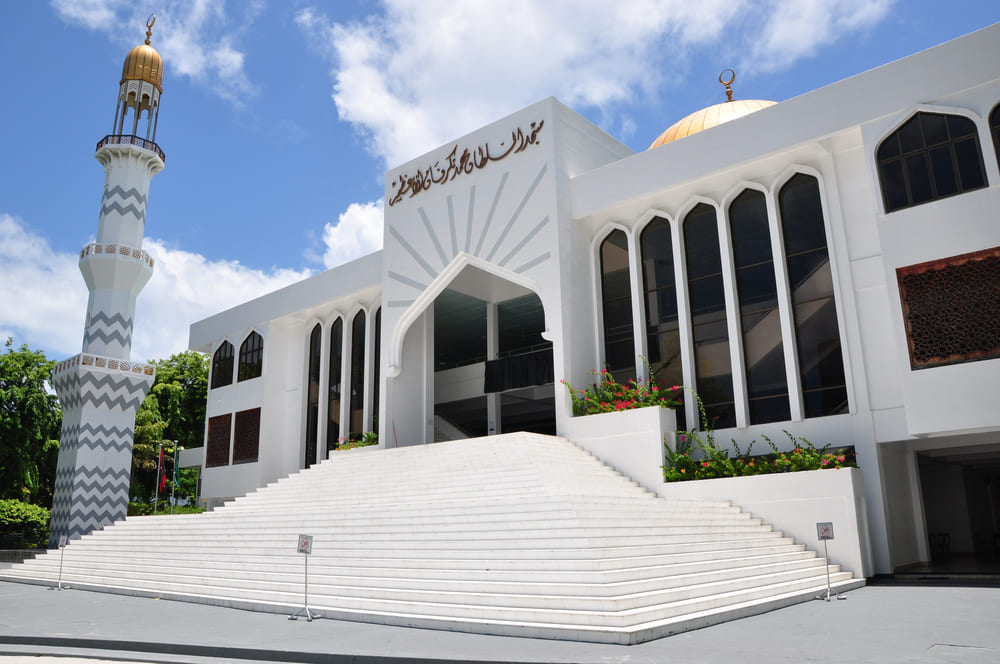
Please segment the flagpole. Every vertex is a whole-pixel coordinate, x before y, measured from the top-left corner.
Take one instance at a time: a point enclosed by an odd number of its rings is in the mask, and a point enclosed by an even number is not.
[[[155,516],[157,512],[159,491],[160,477],[162,458],[162,443],[159,443],[159,449],[157,467],[157,471],[155,481],[155,487],[154,510],[153,515]]]
[[[175,489],[177,474],[177,441],[174,441],[174,453],[170,500],[171,504],[170,513],[172,516],[174,512]]]

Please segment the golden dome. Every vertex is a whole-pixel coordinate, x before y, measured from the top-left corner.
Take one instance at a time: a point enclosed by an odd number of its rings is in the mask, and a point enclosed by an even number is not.
[[[147,37],[144,43],[133,48],[126,57],[123,67],[121,84],[128,80],[140,80],[148,82],[156,86],[157,90],[162,93],[163,69],[163,62],[159,53],[150,45],[151,30],[156,18],[154,14],[147,23]]]
[[[679,139],[742,117],[776,104],[776,102],[764,100],[732,100],[731,84],[735,79],[735,73],[727,69],[719,78],[720,83],[726,86],[727,101],[694,112],[671,126],[664,132],[647,148],[652,149]],[[727,71],[732,74],[728,82],[722,79]]]
[[[722,124],[776,104],[776,102],[764,100],[737,100],[720,103],[700,110],[687,116],[670,127],[657,138],[648,148],[651,149],[715,126]]]

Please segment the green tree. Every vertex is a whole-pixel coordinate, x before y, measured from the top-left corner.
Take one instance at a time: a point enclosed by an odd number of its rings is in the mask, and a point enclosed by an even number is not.
[[[208,384],[208,357],[192,350],[173,355],[165,360],[153,361],[157,368],[154,384],[137,412],[134,436],[130,493],[133,501],[152,504],[156,494],[159,451],[162,446],[167,484],[160,496],[161,500],[168,498],[173,477],[174,444],[185,449],[203,445]],[[194,498],[197,484],[197,470],[181,470],[175,492],[177,498]]]
[[[203,445],[208,382],[209,356],[193,351],[186,351],[171,356],[165,360],[153,361],[157,368],[155,381],[150,393],[155,399],[161,421],[166,424],[161,437],[176,442],[185,449]]]
[[[5,343],[5,351],[0,357],[0,498],[14,499],[50,508],[58,455],[58,441],[62,419],[62,412],[55,395],[51,393],[50,374],[56,362],[47,360],[43,352],[29,349],[27,344],[15,349],[13,339],[8,337]]]

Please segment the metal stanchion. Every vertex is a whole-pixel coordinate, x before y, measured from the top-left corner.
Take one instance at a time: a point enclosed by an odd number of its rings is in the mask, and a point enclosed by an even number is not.
[[[308,560],[311,550],[313,537],[310,535],[299,535],[297,551],[304,555],[304,607],[289,617],[288,620],[297,620],[299,616],[304,616],[309,623],[315,618],[321,618],[322,615],[309,609],[308,602]]]
[[[50,587],[49,590],[53,589],[58,590],[69,589],[69,586],[63,586],[62,581],[62,576],[64,556],[65,548],[68,543],[68,539],[66,535],[60,535],[58,545],[60,552],[60,560],[57,584],[55,588]]]
[[[832,595],[832,588],[829,568],[830,564],[827,541],[834,539],[833,522],[822,522],[817,524],[817,537],[823,542],[824,548],[824,555],[827,583],[827,590],[825,595],[818,595],[815,599],[829,602]],[[836,596],[838,600],[845,600],[848,598],[839,592]]]

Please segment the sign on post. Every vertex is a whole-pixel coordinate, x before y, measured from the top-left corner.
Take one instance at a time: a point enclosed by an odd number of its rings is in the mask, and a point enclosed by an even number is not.
[[[310,610],[308,603],[308,558],[311,553],[313,539],[313,535],[299,534],[297,541],[297,552],[304,555],[304,607],[289,617],[289,620],[295,620],[300,616],[304,616],[309,623],[315,618],[322,616]]]
[[[832,591],[829,568],[830,564],[827,542],[834,539],[834,528],[832,522],[816,522],[818,540],[823,541],[827,583],[827,590],[826,595],[817,596],[816,599],[820,599],[829,602],[832,595]],[[847,599],[844,595],[838,593],[837,598],[839,600]]]
[[[820,541],[831,540],[835,539],[834,536],[833,522],[821,522],[816,524],[817,528],[817,536]]]

